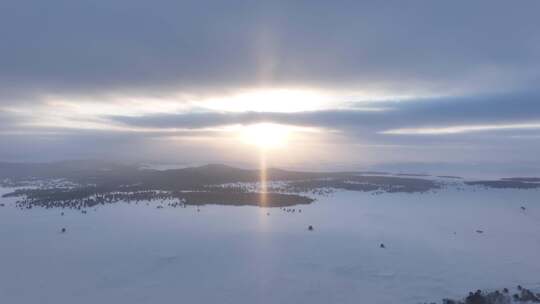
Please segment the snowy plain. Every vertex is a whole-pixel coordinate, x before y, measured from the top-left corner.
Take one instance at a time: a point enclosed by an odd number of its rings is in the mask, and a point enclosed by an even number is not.
[[[209,205],[198,207],[156,209],[156,203],[118,203],[90,209],[87,214],[72,210],[46,209],[18,210],[14,205],[14,199],[0,198],[0,239],[0,303],[223,303],[407,303],[440,302],[442,298],[460,298],[475,289],[493,290],[520,285],[533,289],[540,288],[540,190],[492,189],[469,187],[462,190],[450,188],[428,193],[386,193],[377,195],[367,192],[338,191],[328,196],[320,196],[310,205],[292,207],[303,212],[286,212],[278,208],[268,208]],[[67,229],[66,234],[59,233],[62,227]],[[3,188],[0,195],[11,190]],[[306,230],[312,224],[315,231]]]

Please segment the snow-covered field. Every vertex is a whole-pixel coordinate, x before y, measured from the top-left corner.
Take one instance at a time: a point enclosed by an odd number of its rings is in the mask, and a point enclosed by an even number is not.
[[[461,298],[471,290],[510,287],[520,284],[531,289],[540,288],[540,190],[503,190],[468,188],[464,191],[448,189],[426,194],[405,194],[401,193],[374,195],[368,193],[339,191],[293,213],[274,208],[211,206],[180,208],[155,209],[155,205],[118,203],[89,210],[86,215],[78,211],[51,209],[18,210],[11,199],[0,199],[6,205],[0,208],[0,303],[130,303],[362,303],[400,303],[439,302],[443,297]],[[68,228],[66,234],[59,233],[62,227]],[[309,225],[314,225],[314,231],[306,230]],[[382,242],[386,248],[378,248]]]

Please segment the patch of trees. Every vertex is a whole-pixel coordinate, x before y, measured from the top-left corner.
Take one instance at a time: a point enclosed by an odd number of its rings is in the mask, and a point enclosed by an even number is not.
[[[22,197],[16,202],[16,206],[22,209],[30,209],[35,206],[47,208],[58,208],[83,209],[122,201],[128,203],[149,202],[158,201],[172,207],[180,207],[184,205],[199,205],[212,204],[233,205],[237,206],[246,205],[274,207],[280,207],[311,203],[313,199],[303,196],[292,194],[247,192],[241,189],[234,189],[210,188],[202,190],[186,191],[172,191],[129,189],[132,191],[123,191],[126,189],[112,189],[96,187],[80,187],[68,189],[63,188],[41,189],[20,189],[4,195],[6,197]]]

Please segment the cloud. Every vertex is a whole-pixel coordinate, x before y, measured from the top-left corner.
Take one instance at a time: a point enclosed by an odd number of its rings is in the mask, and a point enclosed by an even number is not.
[[[382,134],[407,135],[434,135],[455,134],[475,132],[497,131],[502,130],[540,130],[540,122],[538,123],[524,123],[512,124],[490,125],[461,125],[448,127],[432,128],[408,128],[388,130],[380,133]]]
[[[55,0],[45,2],[37,0],[6,0],[0,13],[0,88],[3,92],[2,102],[10,102],[15,95],[20,99],[33,99],[45,94],[88,95],[112,92],[130,95],[144,95],[168,92],[204,93],[257,86],[280,87],[312,87],[419,95],[478,93],[496,90],[526,89],[537,85],[540,73],[540,39],[538,35],[540,2],[531,0],[514,3],[503,1],[466,1],[436,2],[414,1],[387,3],[376,3],[364,1],[345,1],[338,4],[326,1],[240,1],[214,2],[188,1],[98,0],[90,2]]]
[[[174,114],[161,114],[141,116],[108,116],[113,122],[135,127],[155,128],[159,129],[180,128],[192,129],[237,124],[251,124],[259,122],[267,122],[338,129],[363,130],[385,134],[431,134],[435,135],[479,131],[514,129],[529,129],[538,125],[533,121],[540,121],[540,93],[535,92],[467,97],[456,97],[399,101],[362,102],[357,104],[362,108],[356,108],[333,110],[311,111],[292,113],[250,112],[190,112]],[[376,107],[377,111],[369,111],[370,107]]]

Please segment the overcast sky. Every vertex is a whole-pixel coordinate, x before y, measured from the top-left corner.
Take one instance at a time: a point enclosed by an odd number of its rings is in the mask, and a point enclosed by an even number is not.
[[[449,163],[459,165],[496,165],[529,174],[540,167],[540,1],[212,1],[166,1],[110,0],[76,1],[2,0],[0,6],[0,161],[42,161],[83,158],[99,158],[190,163],[219,162],[239,163],[256,161],[259,150],[243,140],[242,134],[262,121],[286,129],[286,143],[268,153],[273,165],[291,167],[382,167],[398,163]]]

